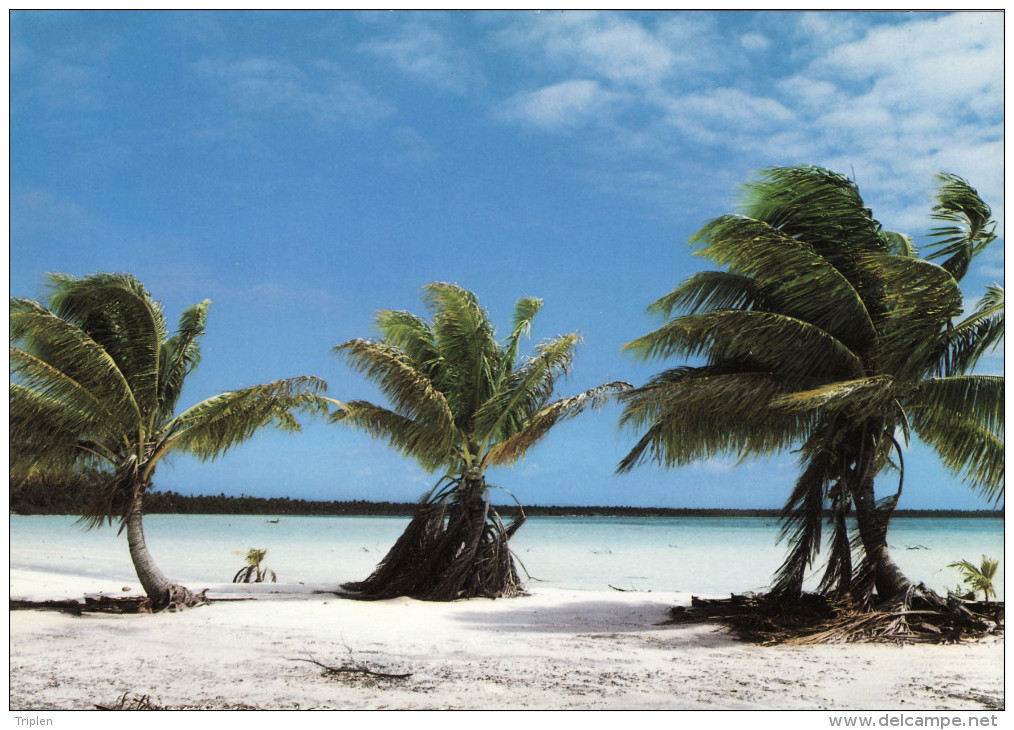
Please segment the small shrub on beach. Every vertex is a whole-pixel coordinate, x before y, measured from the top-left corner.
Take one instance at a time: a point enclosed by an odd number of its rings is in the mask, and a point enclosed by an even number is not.
[[[947,567],[960,569],[964,576],[963,582],[971,589],[972,593],[982,592],[984,600],[988,604],[990,596],[997,597],[993,582],[999,563],[997,559],[987,558],[984,554],[978,567],[964,559],[953,563]]]
[[[266,556],[267,550],[265,549],[260,550],[251,548],[245,554],[247,565],[236,573],[233,579],[232,583],[262,583],[270,575],[271,582],[277,582],[277,578],[276,573],[272,570],[264,568],[262,570],[261,564]],[[238,555],[244,555],[242,552],[237,552]]]

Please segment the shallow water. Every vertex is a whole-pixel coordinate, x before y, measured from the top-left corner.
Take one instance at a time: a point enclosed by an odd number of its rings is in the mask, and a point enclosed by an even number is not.
[[[770,518],[716,518],[531,517],[512,540],[512,548],[530,576],[529,589],[545,586],[584,589],[665,590],[710,594],[764,590],[786,554],[784,545],[777,544],[778,521]],[[234,515],[151,515],[145,518],[146,541],[157,563],[170,578],[190,585],[227,582],[245,565],[243,556],[249,548],[268,549],[264,565],[277,573],[279,582],[332,585],[366,577],[405,528],[409,518]],[[11,516],[10,521],[10,568],[61,572],[136,583],[124,536],[113,526],[84,532],[71,516]],[[1003,520],[998,518],[895,518],[890,526],[889,543],[900,567],[911,578],[942,592],[960,583],[960,573],[946,565],[962,558],[978,564],[980,555],[1003,558]],[[1003,563],[994,582],[999,596],[1003,596]]]

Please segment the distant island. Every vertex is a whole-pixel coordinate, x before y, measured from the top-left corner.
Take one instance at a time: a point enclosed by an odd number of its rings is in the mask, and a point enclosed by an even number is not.
[[[248,496],[208,495],[184,495],[170,491],[153,491],[145,496],[144,511],[148,514],[229,514],[339,516],[387,516],[410,517],[416,508],[416,502],[403,502],[352,500],[320,501],[284,497],[268,498]],[[614,506],[556,506],[524,505],[525,514],[530,517],[544,516],[677,517],[758,517],[777,518],[781,514],[779,509],[681,508]],[[57,485],[42,483],[12,484],[10,492],[10,513],[22,515],[77,514],[75,505],[80,503],[75,495],[78,488],[87,488],[87,484]],[[894,514],[898,517],[956,517],[1003,518],[1002,510],[899,510]],[[502,514],[513,516],[518,511],[516,506],[497,506]]]

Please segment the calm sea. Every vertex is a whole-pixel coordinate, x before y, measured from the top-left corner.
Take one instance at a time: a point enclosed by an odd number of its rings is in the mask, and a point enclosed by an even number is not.
[[[785,545],[778,545],[778,520],[765,518],[714,518],[531,517],[512,540],[513,549],[530,576],[530,591],[542,585],[562,588],[684,591],[707,595],[764,590],[785,556]],[[157,563],[170,578],[191,585],[228,582],[244,564],[242,554],[249,548],[268,549],[264,565],[276,572],[279,582],[330,585],[366,577],[404,529],[408,518],[233,515],[152,515],[145,518],[146,539]],[[124,537],[113,526],[85,532],[71,517],[13,515],[10,519],[10,569],[42,570],[136,582]],[[947,565],[962,558],[978,564],[981,555],[1003,558],[1003,520],[999,518],[896,518],[890,525],[889,542],[896,560],[907,575],[939,591],[953,589],[960,581],[960,573]],[[995,582],[999,595],[1003,597],[1003,562]]]

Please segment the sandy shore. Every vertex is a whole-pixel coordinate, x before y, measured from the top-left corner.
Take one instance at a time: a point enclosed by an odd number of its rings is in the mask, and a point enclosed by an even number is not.
[[[1002,640],[962,646],[832,646],[763,648],[736,642],[712,626],[660,626],[670,606],[689,602],[689,594],[581,591],[533,588],[530,597],[499,601],[479,600],[438,604],[399,599],[371,603],[350,601],[312,592],[326,586],[221,586],[211,588],[210,597],[250,597],[175,614],[74,616],[46,611],[15,611],[10,614],[10,710],[90,709],[97,704],[113,704],[121,695],[147,695],[161,707],[220,709],[659,709],[986,710],[1004,700]],[[37,599],[79,597],[89,589],[123,596],[118,585],[96,585],[96,579],[12,570],[11,596]],[[390,674],[411,673],[407,679],[388,679],[356,674],[328,677],[307,658],[335,666],[355,665]]]

